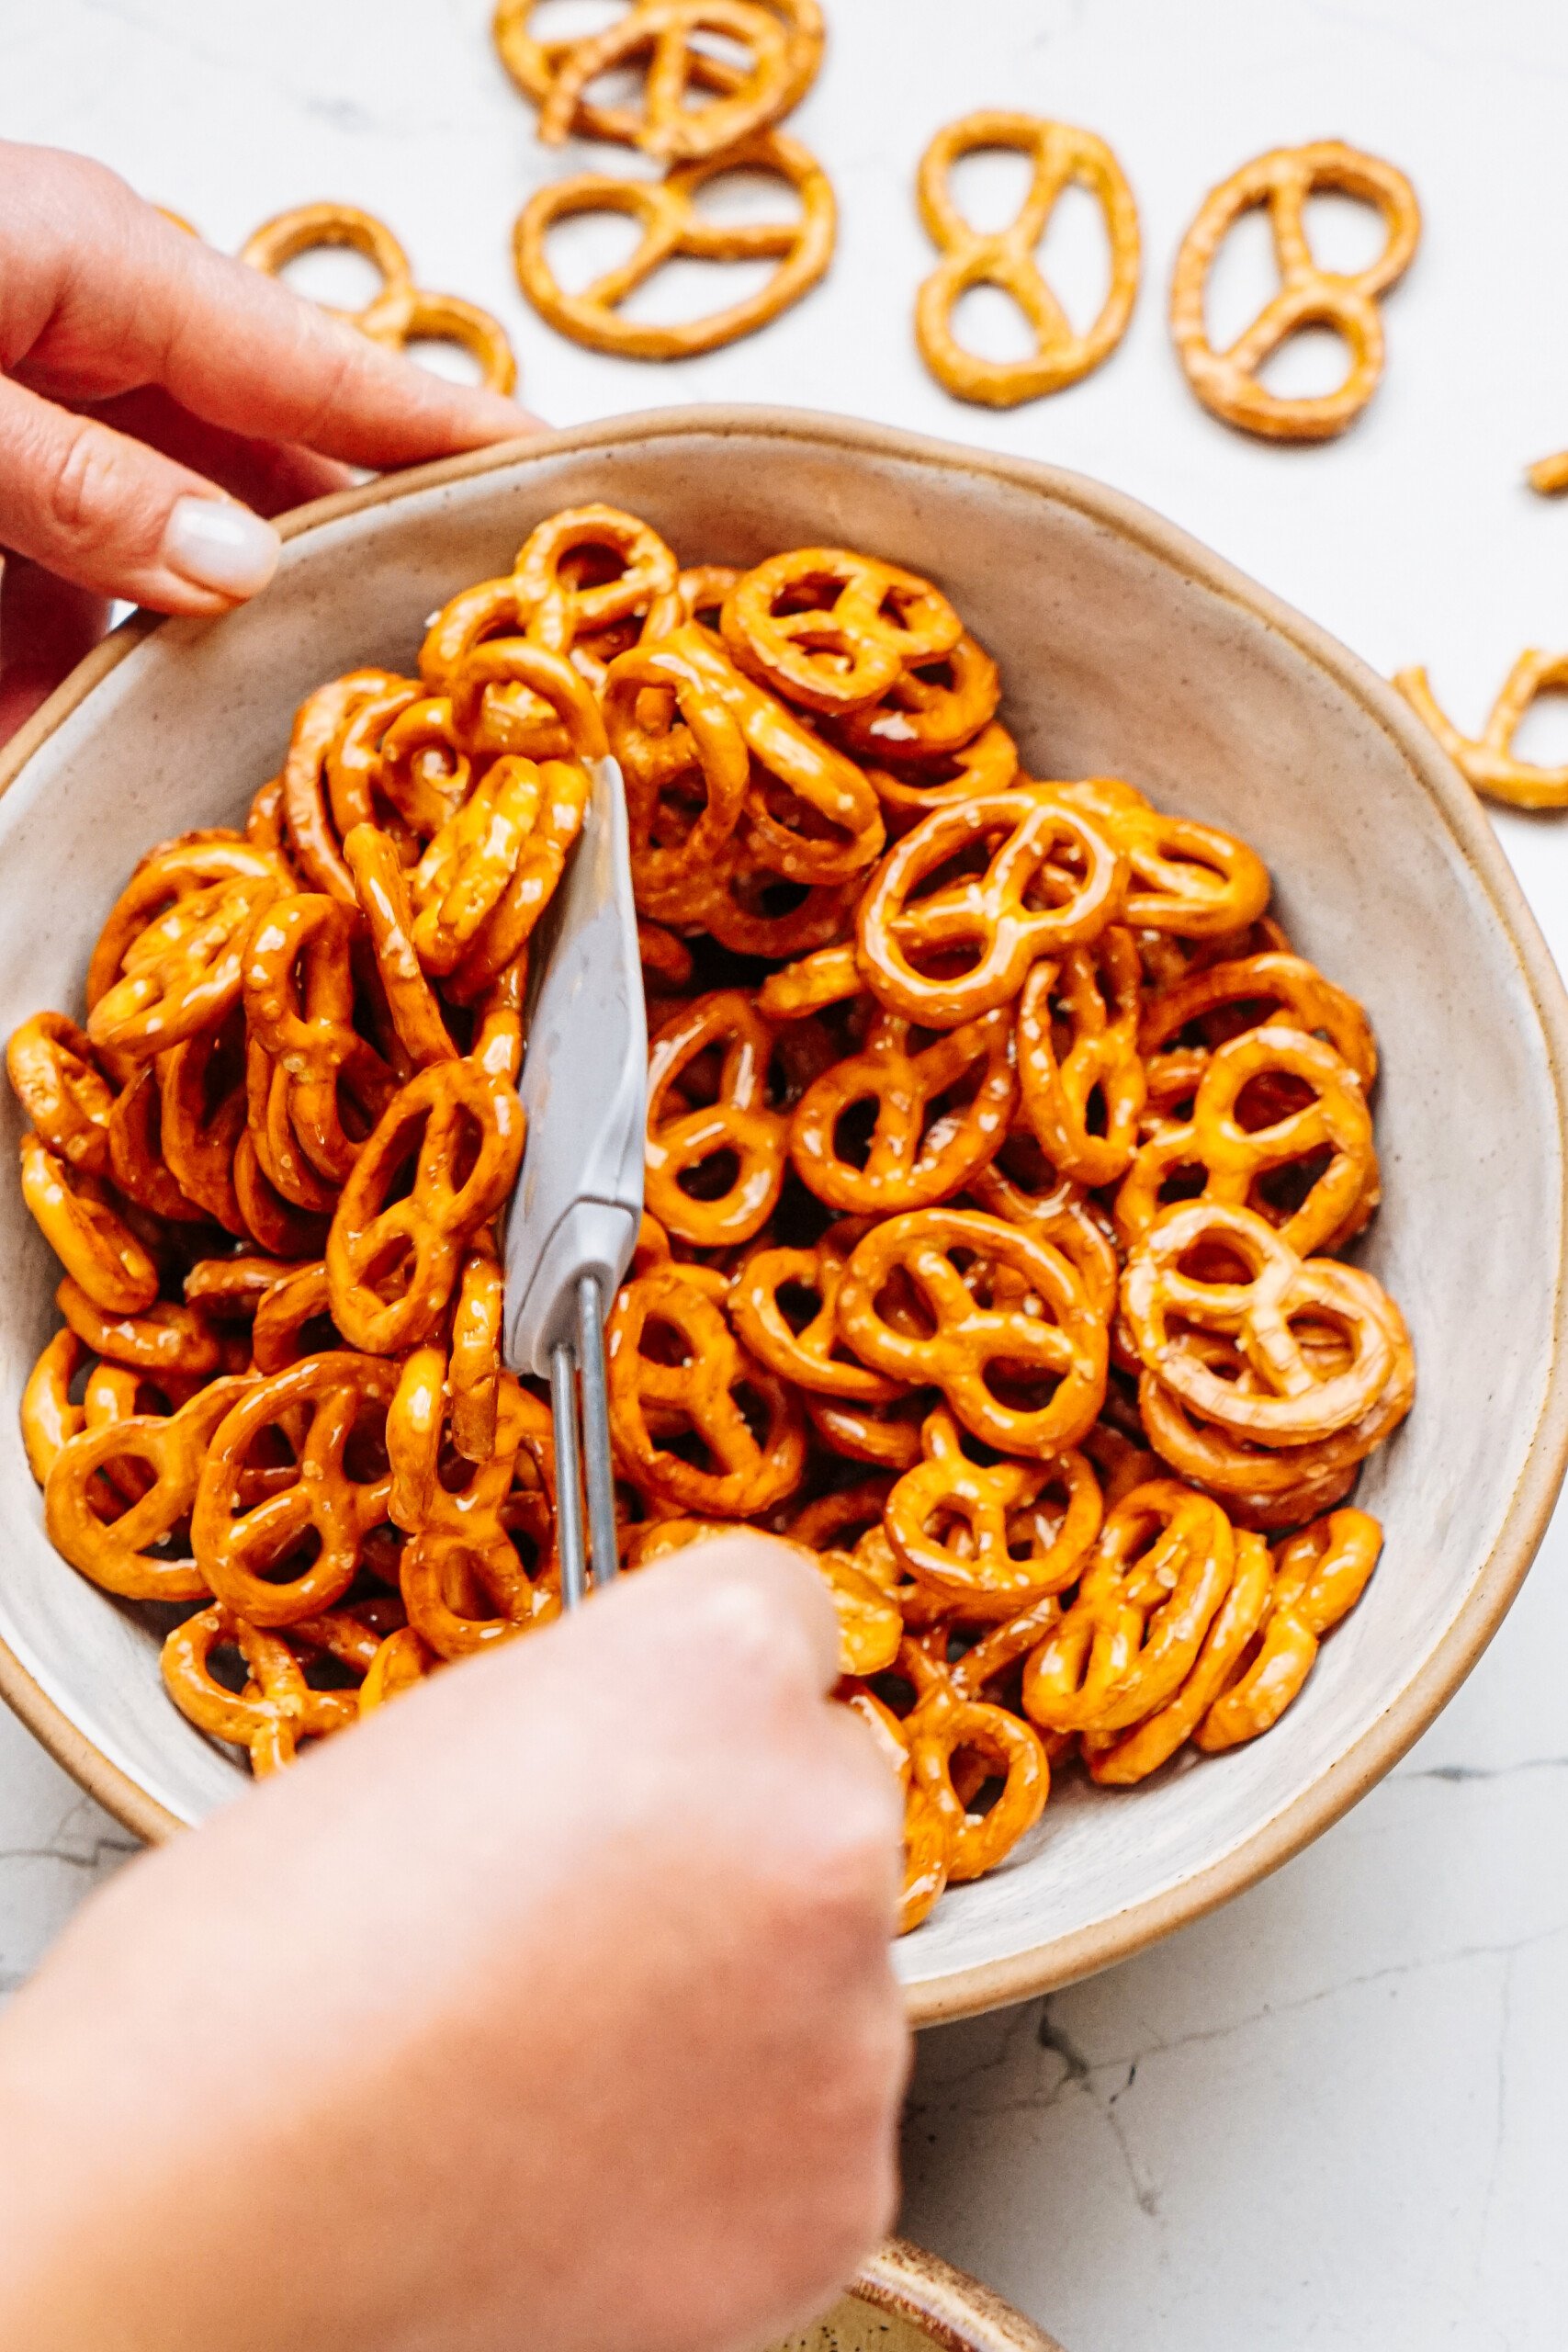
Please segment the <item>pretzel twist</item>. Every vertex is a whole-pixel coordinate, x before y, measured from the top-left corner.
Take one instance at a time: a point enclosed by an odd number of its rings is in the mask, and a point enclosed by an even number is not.
[[[720,1305],[673,1268],[640,1277],[624,1287],[609,1319],[607,1344],[611,1420],[616,1453],[628,1477],[653,1499],[704,1516],[754,1519],[795,1492],[804,1466],[805,1445],[798,1404],[783,1383],[750,1358],[737,1343]],[[701,1442],[712,1466],[691,1463],[659,1442],[661,1435],[686,1430]],[[737,1399],[737,1391],[750,1391],[764,1419],[764,1435],[759,1439]],[[647,1350],[650,1336],[663,1344],[658,1359]]]
[[[451,1060],[423,1070],[396,1094],[357,1159],[338,1202],[327,1239],[325,1258],[332,1315],[350,1346],[376,1355],[390,1355],[429,1338],[439,1323],[459,1275],[463,1248],[502,1207],[516,1178],[523,1150],[525,1116],[513,1089],[465,1060]],[[393,1195],[412,1167],[412,1182],[401,1198]]]
[[[378,271],[381,282],[373,299],[355,311],[332,310],[374,342],[401,351],[414,341],[453,343],[475,359],[481,383],[494,391],[510,394],[517,381],[516,366],[505,331],[492,315],[464,299],[417,288],[407,254],[387,225],[361,209],[339,202],[318,202],[293,208],[261,225],[242,248],[239,259],[265,274],[279,277],[289,263],[308,252],[332,247],[349,248],[364,255]]]
[[[1393,683],[1475,791],[1499,802],[1529,809],[1568,807],[1568,763],[1543,765],[1520,759],[1513,751],[1514,738],[1539,695],[1568,691],[1568,656],[1529,649],[1521,653],[1506,680],[1479,738],[1467,737],[1457,729],[1436,702],[1424,668],[1415,667],[1396,673]]]
[[[922,220],[942,259],[920,288],[916,310],[916,338],[931,373],[954,396],[995,407],[1009,407],[1054,392],[1087,376],[1115,350],[1129,322],[1140,279],[1140,241],[1136,204],[1114,153],[1095,133],[1032,115],[983,108],[940,130],[922,157],[917,185]],[[1084,187],[1100,207],[1111,247],[1111,283],[1098,317],[1085,334],[1076,334],[1034,259],[1056,203],[1069,184]],[[975,231],[955,202],[950,185],[953,164],[973,152],[999,149],[1021,153],[1033,164],[1031,187],[1015,220],[998,232]],[[987,361],[963,346],[953,330],[953,311],[964,295],[980,284],[998,288],[1017,305],[1032,332],[1036,348],[1028,358]]]
[[[982,1213],[941,1208],[912,1212],[879,1224],[856,1246],[837,1300],[840,1328],[856,1354],[872,1368],[908,1383],[935,1382],[965,1429],[1002,1450],[1034,1457],[1073,1446],[1093,1422],[1103,1400],[1107,1372],[1106,1328],[1092,1312],[1077,1272],[1057,1250]],[[918,1294],[931,1332],[901,1329],[890,1318],[881,1296],[896,1271],[906,1276]],[[1013,1384],[1050,1389],[1046,1401],[1010,1403],[997,1394],[991,1380],[1004,1370]],[[954,1262],[955,1255],[968,1260],[976,1288]],[[993,1289],[999,1303],[986,1306],[976,1294]]]
[[[176,1602],[205,1600],[212,1589],[198,1556],[169,1556],[171,1538],[190,1519],[212,1433],[249,1388],[246,1380],[230,1377],[203,1388],[172,1417],[142,1416],[86,1428],[62,1445],[47,1477],[44,1495],[45,1526],[51,1542],[70,1563],[101,1588],[124,1599]],[[106,1518],[101,1506],[105,1490],[98,1474],[124,1463],[152,1475],[141,1495],[127,1508],[118,1496],[112,1517]]]
[[[994,1157],[1005,1139],[1018,1098],[1010,1013],[1000,1009],[917,1046],[907,1019],[879,1012],[861,1052],[834,1064],[810,1085],[793,1114],[789,1135],[790,1158],[802,1182],[829,1206],[853,1215],[885,1214],[934,1205],[962,1190]],[[863,1106],[874,1106],[875,1123],[863,1159],[846,1157],[840,1145],[840,1125]]]
[[[1393,165],[1337,141],[1267,152],[1212,189],[1182,242],[1171,283],[1171,327],[1179,356],[1199,401],[1223,421],[1269,439],[1323,440],[1344,431],[1369,401],[1383,371],[1384,336],[1377,298],[1394,286],[1414,257],[1422,220],[1414,187]],[[1220,244],[1242,212],[1266,207],[1281,282],[1280,289],[1229,349],[1217,353],[1209,342],[1202,314],[1207,277]],[[1310,196],[1326,189],[1373,205],[1387,225],[1387,242],[1374,263],[1355,272],[1331,272],[1314,261],[1306,233],[1304,209]],[[1332,393],[1298,399],[1272,393],[1259,380],[1261,368],[1291,335],[1307,326],[1329,326],[1349,347],[1352,364],[1345,381]]]
[[[243,1620],[220,1604],[190,1615],[165,1638],[161,1663],[165,1686],[180,1712],[202,1732],[247,1750],[256,1777],[266,1777],[293,1761],[303,1740],[325,1736],[355,1720],[359,1705],[353,1690],[312,1689],[288,1639]],[[238,1694],[211,1671],[212,1653],[226,1646],[239,1650],[248,1672],[245,1686]]]
[[[1017,1030],[1019,1074],[1023,1112],[1045,1155],[1063,1176],[1095,1188],[1122,1177],[1135,1152],[1146,1089],[1137,1044],[1141,990],[1136,944],[1126,928],[1112,924],[1091,947],[1070,949],[1058,964],[1036,963],[1025,981],[1019,1005]],[[1059,1052],[1053,1017],[1053,1005],[1059,1005],[1067,1042]],[[1099,1126],[1091,1125],[1090,1113],[1098,1101],[1100,1115]]]
[[[539,188],[519,215],[513,233],[514,258],[521,288],[538,314],[565,336],[589,348],[647,360],[677,359],[716,349],[755,331],[798,300],[826,274],[837,238],[837,207],[830,182],[813,156],[792,137],[766,130],[700,162],[676,164],[659,183],[631,181],[608,174],[586,172]],[[777,260],[779,266],[765,285],[726,308],[701,319],[664,325],[628,319],[620,307],[667,262],[680,257],[713,262]],[[643,233],[633,254],[577,294],[567,294],[554,276],[547,248],[549,230],[565,219],[595,212],[621,213],[637,221]],[[716,222],[694,201],[713,180],[736,169],[768,175],[786,182],[800,197],[799,219],[775,222]]]
[[[699,998],[671,1020],[652,1041],[649,1070],[646,1165],[648,1207],[669,1233],[712,1249],[749,1239],[758,1233],[777,1204],[785,1170],[786,1118],[769,1105],[769,1073],[774,1048],[774,1034],[742,991],[728,990]],[[723,1054],[713,1102],[680,1109],[689,1099],[682,1088],[694,1063],[716,1048]],[[726,1161],[734,1163],[728,1184],[716,1193],[703,1170],[724,1172]]]
[[[1101,1525],[1102,1501],[1092,1466],[1083,1455],[1069,1449],[1037,1465],[1004,1461],[986,1469],[965,1454],[959,1428],[946,1409],[938,1409],[925,1423],[921,1440],[924,1460],[897,1481],[886,1501],[885,1526],[895,1554],[913,1576],[978,1619],[1007,1616],[1071,1585]]]

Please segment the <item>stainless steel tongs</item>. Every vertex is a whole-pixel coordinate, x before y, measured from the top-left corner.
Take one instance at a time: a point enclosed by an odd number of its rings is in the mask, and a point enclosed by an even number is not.
[[[519,1091],[528,1118],[525,1161],[505,1233],[506,1354],[512,1368],[549,1380],[555,1431],[562,1608],[575,1608],[589,1589],[613,1581],[618,1564],[604,1329],[605,1317],[635,1250],[642,1212],[648,1045],[622,778],[616,762],[607,758],[589,763],[592,788],[582,829],[547,920],[550,944],[533,1000]]]

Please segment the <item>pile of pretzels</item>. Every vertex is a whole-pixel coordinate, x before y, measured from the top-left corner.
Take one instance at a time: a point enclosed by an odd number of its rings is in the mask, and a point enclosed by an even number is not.
[[[816,1560],[840,1613],[843,1702],[866,1720],[908,1792],[906,1927],[1014,1849],[1070,1752],[1104,1785],[1138,1781],[1185,1747],[1225,1749],[1276,1722],[1377,1563],[1379,1523],[1346,1503],[1361,1463],[1411,1408],[1414,1359],[1397,1306],[1342,1255],[1378,1205],[1371,1031],[1355,1002],[1297,955],[1269,914],[1269,874],[1247,844],[1111,780],[1034,781],[1000,718],[998,668],[935,584],[886,561],[834,548],[786,551],[746,571],[686,568],[645,523],[597,505],[542,522],[507,574],[458,594],[430,626],[415,678],[364,669],[310,695],[243,830],[204,830],[151,851],[110,914],[89,967],[86,1024],[40,1013],[9,1041],[27,1201],[62,1263],[62,1323],[28,1382],[22,1422],[51,1539],[72,1566],[123,1599],[180,1604],[163,1668],[177,1706],[265,1771],[435,1670],[558,1613],[549,1406],[502,1365],[498,1227],[525,1149],[518,1097],[529,942],[581,824],[591,761],[611,750],[624,773],[650,1024],[647,1219],[608,1330],[611,1415],[628,1569],[742,1522],[793,1541]]]

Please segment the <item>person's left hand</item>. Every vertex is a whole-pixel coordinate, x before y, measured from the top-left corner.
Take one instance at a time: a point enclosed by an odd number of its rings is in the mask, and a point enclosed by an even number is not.
[[[537,423],[508,398],[435,377],[271,279],[179,230],[99,164],[55,151],[0,141],[0,741],[16,729],[102,633],[114,597],[168,613],[213,615],[233,607],[267,584],[280,544],[266,518],[346,484],[349,466],[390,469],[525,434]]]

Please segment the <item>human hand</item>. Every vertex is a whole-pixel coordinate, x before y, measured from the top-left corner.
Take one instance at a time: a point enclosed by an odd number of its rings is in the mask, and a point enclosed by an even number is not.
[[[899,1886],[900,1801],[863,1726],[824,1697],[836,1671],[837,1628],[818,1577],[784,1548],[746,1532],[651,1566],[562,1624],[443,1674],[123,1876],[86,1909],[0,2025],[0,2132],[11,2179],[0,2206],[0,2339],[39,2352],[273,2352],[288,2342],[382,2352],[739,2352],[772,2340],[825,2304],[892,2220],[895,2126],[908,2039],[887,1952]]]
[[[280,545],[265,517],[344,485],[348,465],[386,469],[526,433],[536,422],[507,398],[442,379],[173,225],[103,165],[70,153],[0,141],[0,742],[102,634],[111,597],[176,614],[213,615],[233,607],[267,584]]]

